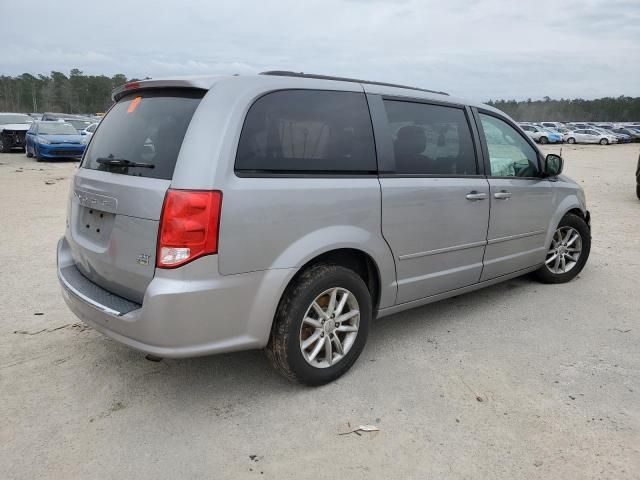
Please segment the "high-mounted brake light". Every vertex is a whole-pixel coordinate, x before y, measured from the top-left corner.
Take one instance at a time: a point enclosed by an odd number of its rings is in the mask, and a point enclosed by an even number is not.
[[[140,87],[140,86],[139,82],[129,82],[124,85],[124,90],[136,89]]]
[[[219,228],[222,200],[222,192],[218,191],[177,190],[169,189],[165,197],[160,223],[156,260],[156,267],[161,268],[176,268],[202,256],[217,253],[218,245]]]

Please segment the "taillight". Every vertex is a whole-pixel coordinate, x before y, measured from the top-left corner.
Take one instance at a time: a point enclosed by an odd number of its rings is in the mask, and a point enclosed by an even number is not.
[[[222,192],[216,191],[174,190],[169,188],[165,197],[160,223],[156,260],[156,266],[160,268],[175,268],[202,256],[217,253],[218,245],[219,224],[222,200]]]

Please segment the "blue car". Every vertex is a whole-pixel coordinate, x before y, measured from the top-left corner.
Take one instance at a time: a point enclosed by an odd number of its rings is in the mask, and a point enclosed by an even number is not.
[[[26,135],[26,141],[25,146],[27,157],[35,157],[39,161],[46,159],[73,158],[81,159],[86,146],[83,136],[71,125],[67,123],[52,121],[36,121],[31,126]]]
[[[547,128],[543,130],[548,134],[547,138],[549,143],[562,143],[563,141],[563,137],[561,133],[555,130],[550,128]]]

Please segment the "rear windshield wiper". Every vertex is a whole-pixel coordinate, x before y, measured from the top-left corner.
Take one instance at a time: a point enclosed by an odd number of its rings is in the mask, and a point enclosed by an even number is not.
[[[150,163],[137,162],[124,159],[109,157],[101,157],[96,159],[96,162],[103,165],[118,167],[127,167],[150,168],[155,168],[155,165]]]

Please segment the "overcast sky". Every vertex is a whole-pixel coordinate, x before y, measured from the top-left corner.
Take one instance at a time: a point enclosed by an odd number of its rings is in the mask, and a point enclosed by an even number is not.
[[[212,73],[249,74],[271,69],[282,69],[361,78],[420,86],[479,100],[502,98],[590,98],[621,95],[640,96],[640,0],[455,0],[413,1],[371,0],[271,1],[265,0],[187,1],[165,0],[151,1],[31,0],[16,10],[16,3],[0,0],[1,38],[0,74],[45,73],[55,70],[66,73],[74,67],[91,74],[123,73],[129,77],[152,77]]]

